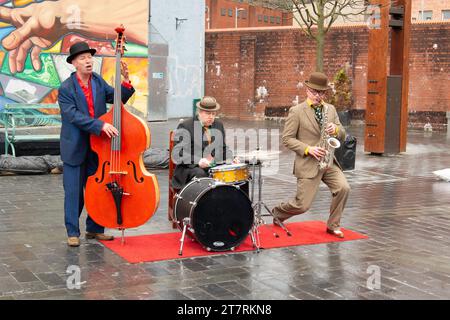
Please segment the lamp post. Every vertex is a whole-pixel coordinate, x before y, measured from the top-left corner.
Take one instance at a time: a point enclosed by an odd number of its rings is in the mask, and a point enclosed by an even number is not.
[[[207,25],[207,29],[210,29],[210,10],[209,6],[207,6],[205,7],[206,15]]]
[[[238,28],[238,14],[240,11],[244,11],[246,9],[242,8],[237,8],[236,6],[235,11],[235,28]]]
[[[421,19],[423,22],[424,18],[424,0],[421,0]]]

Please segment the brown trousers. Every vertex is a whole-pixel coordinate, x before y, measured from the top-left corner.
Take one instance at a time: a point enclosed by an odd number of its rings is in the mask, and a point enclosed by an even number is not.
[[[320,182],[323,181],[329,188],[333,196],[330,209],[330,215],[327,223],[328,229],[335,230],[339,228],[342,215],[350,190],[350,187],[343,173],[335,163],[329,169],[324,172],[319,172],[318,175],[309,179],[297,178],[297,191],[296,198],[291,200],[288,202],[283,202],[274,208],[273,214],[282,221],[283,221],[295,215],[302,214],[309,210],[316,195],[319,189]]]

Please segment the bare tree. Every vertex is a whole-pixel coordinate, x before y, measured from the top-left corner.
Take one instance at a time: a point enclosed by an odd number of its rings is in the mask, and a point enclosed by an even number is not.
[[[367,8],[368,0],[262,0],[273,5],[280,9],[292,11],[293,17],[307,36],[316,42],[316,71],[323,71],[324,50],[326,35],[332,25],[340,18],[346,22],[357,16],[365,13]]]

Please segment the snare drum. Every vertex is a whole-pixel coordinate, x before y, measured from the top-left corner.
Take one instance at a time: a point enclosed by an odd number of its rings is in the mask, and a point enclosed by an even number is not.
[[[214,167],[210,169],[210,176],[214,179],[227,183],[233,184],[238,183],[245,182],[249,180],[249,170],[248,165],[244,163],[245,164],[238,164],[222,165]]]

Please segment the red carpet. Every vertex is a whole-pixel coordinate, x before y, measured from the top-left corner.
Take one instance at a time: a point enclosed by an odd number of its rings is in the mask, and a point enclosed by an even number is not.
[[[125,244],[121,245],[121,239],[117,238],[113,241],[103,241],[102,243],[107,247],[130,263],[135,263],[156,261],[177,259],[193,257],[214,255],[226,253],[250,251],[254,250],[250,236],[237,247],[235,251],[215,252],[208,252],[197,242],[186,236],[184,244],[183,255],[178,255],[180,244],[181,231],[172,233],[147,235],[141,236],[125,237]],[[283,247],[326,243],[347,241],[363,239],[367,239],[367,236],[345,229],[341,228],[345,235],[345,238],[341,239],[326,233],[326,223],[319,221],[306,221],[308,222],[286,223],[285,225],[293,235],[290,237],[279,227],[275,227],[271,225],[267,225],[259,227],[260,235],[261,249],[278,248]],[[277,238],[272,235],[274,230],[281,237]]]

